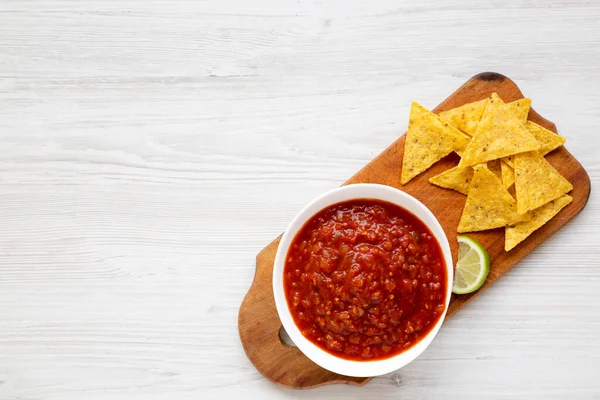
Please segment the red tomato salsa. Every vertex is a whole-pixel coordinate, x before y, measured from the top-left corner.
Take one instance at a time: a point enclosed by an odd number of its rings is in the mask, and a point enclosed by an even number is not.
[[[324,350],[338,357],[359,361],[384,359],[397,355],[419,342],[435,325],[445,310],[447,275],[444,259],[438,242],[425,224],[407,210],[388,202],[368,199],[362,199],[335,204],[324,209],[310,219],[295,236],[288,252],[284,268],[284,289],[289,309],[296,324],[305,337]]]

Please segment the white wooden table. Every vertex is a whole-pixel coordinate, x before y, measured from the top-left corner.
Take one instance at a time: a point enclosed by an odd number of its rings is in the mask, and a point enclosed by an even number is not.
[[[2,0],[0,12],[0,400],[127,399],[481,399],[599,399],[600,391],[600,198],[595,191],[581,215],[445,325],[432,346],[416,361],[399,372],[401,387],[392,385],[391,375],[377,378],[363,388],[338,385],[302,392],[277,387],[262,377],[246,359],[237,334],[237,309],[253,278],[255,254],[283,230],[295,213],[311,198],[340,184],[404,132],[412,99],[432,108],[475,73],[491,70],[510,76],[532,100],[535,110],[556,123],[570,150],[588,170],[595,190],[600,184],[600,3],[592,1],[426,1],[146,0]]]

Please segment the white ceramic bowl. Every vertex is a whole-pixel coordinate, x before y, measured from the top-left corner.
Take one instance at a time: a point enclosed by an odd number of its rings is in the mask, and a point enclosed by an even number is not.
[[[408,364],[420,355],[430,344],[442,325],[450,300],[453,278],[453,263],[447,238],[438,221],[428,208],[416,199],[406,193],[389,186],[374,184],[356,184],[341,187],[328,192],[317,198],[307,205],[293,220],[285,232],[280,242],[275,259],[273,275],[273,288],[276,306],[281,321],[288,334],[298,348],[308,357],[317,364],[326,369],[339,374],[357,377],[377,376],[392,372]],[[284,263],[291,243],[297,233],[309,219],[321,210],[331,205],[353,199],[374,199],[386,201],[397,205],[409,211],[421,220],[431,231],[440,245],[447,269],[447,278],[446,309],[432,330],[418,343],[404,352],[386,359],[371,361],[355,361],[339,358],[323,350],[304,337],[293,321],[284,293],[283,280]]]

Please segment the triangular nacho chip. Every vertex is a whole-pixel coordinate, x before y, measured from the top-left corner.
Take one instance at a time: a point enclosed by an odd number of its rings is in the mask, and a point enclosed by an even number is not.
[[[505,161],[505,159],[500,160],[501,170],[501,174],[503,187],[507,189],[511,187],[514,183],[514,171],[512,167],[508,165]]]
[[[572,201],[572,197],[566,194],[532,211],[531,212],[531,220],[515,224],[511,226],[507,226],[505,230],[505,251],[509,251],[529,236],[533,232],[541,227],[551,219],[562,209]]]
[[[522,123],[526,123],[531,106],[531,99],[527,98],[523,98],[506,104],[513,113]]]
[[[489,100],[488,98],[482,100],[466,104],[462,106],[446,111],[440,113],[439,116],[445,121],[462,131],[470,135],[473,135],[481,118]]]
[[[539,149],[540,145],[532,134],[526,129],[524,124],[517,118],[506,104],[500,99],[494,92],[474,135],[467,145],[459,164],[460,167],[470,166],[518,153]]]
[[[459,233],[478,231],[502,227],[529,219],[529,214],[522,215],[518,214],[516,202],[506,189],[503,188],[500,179],[491,172],[485,165],[480,164],[473,167],[474,173],[469,189],[467,198],[458,228]]]
[[[490,99],[488,98],[482,100],[465,104],[462,106],[446,111],[440,113],[439,116],[444,120],[468,135],[473,136],[482,117],[485,109]],[[525,98],[508,103],[508,106],[518,119],[525,123],[530,109],[531,99]]]
[[[557,171],[550,165],[540,153],[536,151],[516,154],[513,158],[514,162],[515,184],[517,203],[517,208],[519,213],[525,213],[530,210],[533,210],[569,192],[573,189],[572,185]]]
[[[443,121],[437,116],[415,102],[412,102],[408,131],[406,135],[401,178],[401,184],[405,184],[413,178],[427,169],[437,161],[454,151],[464,150],[468,142],[468,137],[454,127]]]
[[[430,183],[443,188],[452,189],[466,195],[468,193],[469,185],[473,175],[473,169],[469,167],[460,170],[457,166],[429,179]]]
[[[527,128],[540,144],[541,146],[538,151],[543,155],[545,155],[555,149],[561,146],[565,143],[566,139],[551,131],[531,121],[527,121],[526,126]]]
[[[535,123],[531,121],[527,121],[525,125],[529,131],[536,139],[540,145],[540,149],[538,151],[540,154],[545,155],[557,148],[561,146],[566,142],[565,138]],[[512,155],[503,158],[503,161],[512,168],[514,168],[513,159]]]

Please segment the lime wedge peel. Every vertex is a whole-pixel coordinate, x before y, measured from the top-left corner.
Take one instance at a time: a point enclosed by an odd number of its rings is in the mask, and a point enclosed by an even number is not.
[[[483,246],[473,239],[459,234],[457,238],[459,245],[458,256],[452,292],[456,294],[466,294],[471,293],[479,289],[485,281],[490,271],[490,261],[488,253]]]

